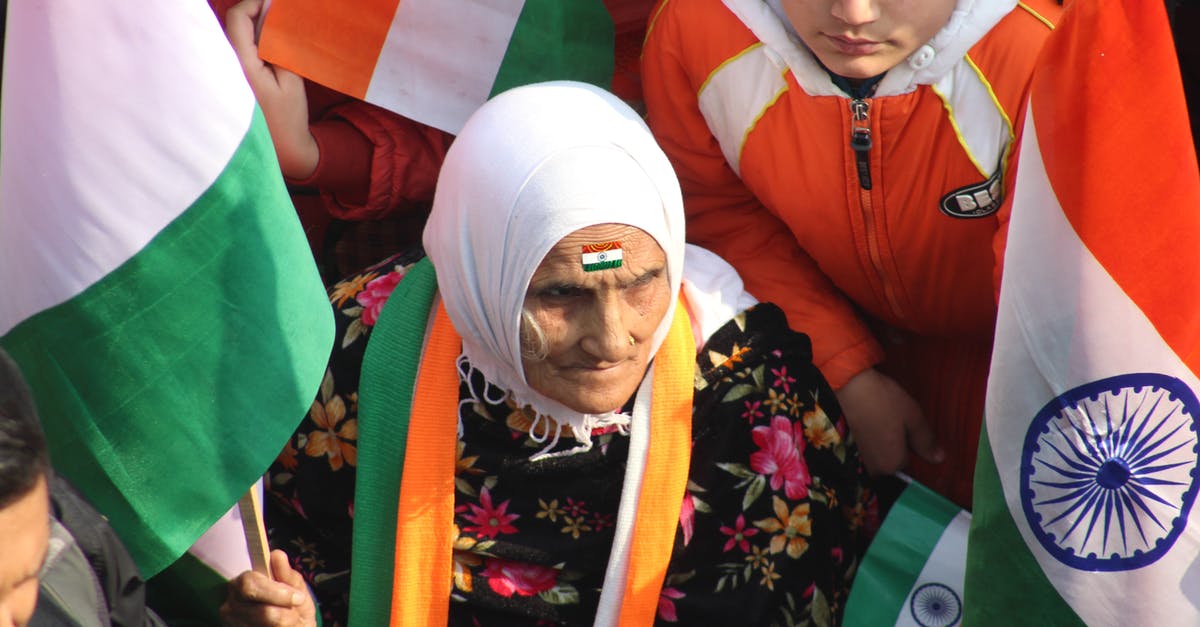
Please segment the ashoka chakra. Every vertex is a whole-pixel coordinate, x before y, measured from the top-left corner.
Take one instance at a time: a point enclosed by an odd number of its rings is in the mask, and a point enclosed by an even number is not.
[[[1135,373],[1108,378],[1077,387],[1052,400],[1035,416],[1026,435],[1020,467],[1020,495],[1026,519],[1043,548],[1065,565],[1084,570],[1114,571],[1135,569],[1155,562],[1168,552],[1183,530],[1197,493],[1197,443],[1196,420],[1200,406],[1194,393],[1178,378],[1154,373]]]

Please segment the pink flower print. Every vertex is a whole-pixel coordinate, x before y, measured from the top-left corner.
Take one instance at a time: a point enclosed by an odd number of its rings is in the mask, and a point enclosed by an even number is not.
[[[480,498],[481,506],[473,504],[468,504],[471,514],[464,514],[463,519],[475,524],[463,528],[464,531],[474,533],[481,537],[493,539],[500,533],[514,533],[518,530],[510,523],[520,517],[518,514],[507,514],[506,510],[510,501],[506,500],[497,507],[493,506],[491,495],[488,489],[484,488],[481,493]]]
[[[743,515],[739,514],[735,522],[734,527],[722,526],[718,530],[729,537],[722,551],[727,552],[737,546],[744,552],[749,552],[749,543],[747,539],[759,533],[760,530],[752,527],[748,529],[745,526],[745,520]]]
[[[686,547],[689,544],[693,534],[694,528],[695,508],[694,497],[689,493],[685,492],[680,512],[679,522],[683,535],[683,542]]]
[[[564,509],[567,515],[574,517],[584,517],[588,512],[585,506],[587,504],[583,501],[576,501],[575,499],[568,497]]]
[[[363,307],[361,318],[362,324],[366,326],[374,326],[387,299],[404,276],[402,271],[394,271],[383,276],[370,281],[363,290],[356,295],[356,299]]]
[[[604,529],[614,527],[614,521],[615,515],[611,513],[603,514],[597,512],[593,512],[591,520],[591,525],[595,531],[603,531]]]
[[[786,364],[778,369],[771,369],[771,373],[776,376],[773,386],[778,387],[782,387],[785,393],[791,393],[790,385],[796,382],[795,378],[788,375]]]
[[[802,458],[805,443],[802,424],[792,422],[783,416],[774,416],[770,426],[760,426],[753,429],[751,434],[754,443],[760,447],[760,451],[753,453],[750,458],[751,468],[757,473],[770,476],[770,485],[773,490],[779,490],[782,485],[787,497],[793,500],[805,497],[808,493],[808,484],[811,479],[807,467]]]
[[[763,417],[763,413],[761,410],[762,404],[762,400],[756,400],[754,401],[743,401],[746,409],[741,416],[748,421],[747,422],[752,424],[757,419]]]
[[[675,588],[665,588],[661,591],[658,606],[658,617],[666,622],[676,622],[678,621],[674,600],[681,599],[687,595]]]
[[[482,576],[487,578],[489,586],[492,590],[503,597],[510,598],[515,594],[519,596],[531,596],[553,588],[557,583],[558,571],[553,568],[532,564],[492,558],[487,560]]]

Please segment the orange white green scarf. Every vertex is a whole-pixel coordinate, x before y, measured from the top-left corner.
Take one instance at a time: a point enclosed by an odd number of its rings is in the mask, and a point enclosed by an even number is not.
[[[452,584],[452,557],[456,423],[460,385],[455,365],[462,343],[443,308],[439,306],[424,352],[409,425],[396,525],[396,545],[390,619],[392,626],[446,625]],[[648,425],[649,433],[644,435],[647,425],[634,420],[627,486],[638,485],[638,499],[622,499],[623,508],[631,500],[636,508],[634,516],[620,512],[618,516],[632,521],[628,544],[614,541],[615,568],[610,567],[605,589],[612,585],[614,572],[624,575],[623,594],[602,594],[598,622],[625,625],[652,625],[674,540],[689,467],[695,342],[685,307],[677,307],[672,326],[655,359]],[[634,460],[639,436],[647,443],[644,460]]]

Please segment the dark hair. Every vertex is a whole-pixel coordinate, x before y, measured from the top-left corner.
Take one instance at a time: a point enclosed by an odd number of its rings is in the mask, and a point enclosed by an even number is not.
[[[0,507],[4,507],[28,493],[48,471],[49,463],[46,441],[35,408],[30,390],[16,363],[0,348]]]

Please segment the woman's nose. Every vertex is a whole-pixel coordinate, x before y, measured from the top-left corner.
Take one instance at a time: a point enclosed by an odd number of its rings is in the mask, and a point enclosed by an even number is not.
[[[625,320],[625,308],[618,298],[610,297],[596,298],[591,314],[586,322],[588,326],[583,333],[581,343],[583,349],[597,359],[609,362],[621,361],[629,356],[634,343]]]
[[[848,25],[859,26],[875,21],[879,16],[875,0],[834,0],[832,7],[832,13],[835,18]]]

